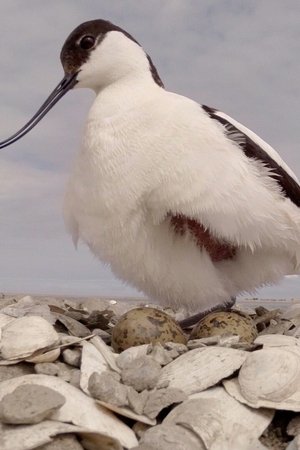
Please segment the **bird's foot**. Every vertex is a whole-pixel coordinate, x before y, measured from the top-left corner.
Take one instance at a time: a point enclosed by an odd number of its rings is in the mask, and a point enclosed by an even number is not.
[[[230,300],[223,303],[215,306],[210,309],[196,314],[180,321],[179,320],[179,325],[184,329],[188,328],[194,325],[200,321],[203,318],[210,313],[214,311],[227,311],[231,309],[234,305],[236,301],[236,297],[232,297]]]

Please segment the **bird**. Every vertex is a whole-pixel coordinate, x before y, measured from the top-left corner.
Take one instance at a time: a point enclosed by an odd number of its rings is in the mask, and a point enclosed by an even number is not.
[[[300,188],[298,178],[274,149],[252,131],[223,112],[166,89],[151,58],[137,41],[125,30],[107,20],[99,19],[83,23],[73,30],[64,43],[60,56],[65,76],[30,121],[14,135],[0,143],[0,148],[6,147],[27,134],[68,91],[79,88],[88,88],[94,91],[95,97],[86,120],[82,141],[67,184],[64,203],[64,215],[66,226],[76,245],[80,238],[96,257],[110,266],[115,275],[144,293],[154,301],[175,308],[184,307],[190,314],[213,309],[230,301],[242,293],[251,292],[262,286],[275,283],[288,274],[300,274]]]

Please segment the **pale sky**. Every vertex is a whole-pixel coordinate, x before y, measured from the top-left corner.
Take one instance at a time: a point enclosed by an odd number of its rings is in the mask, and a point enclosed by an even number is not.
[[[126,29],[140,42],[151,56],[167,89],[186,95],[202,103],[219,108],[254,130],[278,150],[299,177],[300,173],[299,145],[300,141],[300,86],[299,82],[300,70],[299,50],[300,42],[300,0],[204,0],[200,1],[190,0],[53,0],[46,2],[35,0],[14,0],[0,2],[1,45],[0,49],[0,140],[8,137],[28,120],[63,76],[59,55],[62,44],[74,27],[87,20],[98,18],[108,19]],[[94,95],[89,90],[77,90],[69,93],[29,135],[0,153],[0,292],[52,293],[78,295],[128,295],[134,292],[115,279],[108,269],[95,259],[83,245],[76,251],[64,228],[62,213],[63,192],[70,166],[78,148],[84,120]],[[279,286],[257,292],[257,296],[297,297],[300,289],[300,281],[291,278]]]

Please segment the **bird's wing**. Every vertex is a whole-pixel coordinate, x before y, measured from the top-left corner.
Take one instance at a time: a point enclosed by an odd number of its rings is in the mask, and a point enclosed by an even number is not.
[[[280,186],[285,196],[298,206],[300,206],[300,188],[298,180],[296,176],[273,148],[253,132],[241,124],[222,112],[204,105],[202,107],[209,115],[212,119],[217,121],[223,125],[226,136],[238,143],[245,154],[249,158],[258,160],[271,170],[270,176],[274,178]]]
[[[189,152],[172,167],[168,169],[167,175],[158,188],[153,190],[149,198],[149,207],[155,224],[171,217],[171,224],[184,222],[185,226],[191,220],[195,235],[203,236],[203,229],[219,240],[235,247],[240,246],[247,247],[253,250],[264,245],[275,247],[279,245],[290,246],[291,242],[299,242],[300,234],[300,188],[296,176],[280,157],[276,151],[251,131],[223,113],[203,105],[199,118],[202,122],[198,148],[193,152]],[[188,130],[192,134],[191,143],[195,142],[194,136],[198,130]]]

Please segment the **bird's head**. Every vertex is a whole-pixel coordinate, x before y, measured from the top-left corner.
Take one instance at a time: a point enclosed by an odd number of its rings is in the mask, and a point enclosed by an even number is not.
[[[85,87],[93,89],[97,91],[114,82],[126,77],[137,77],[150,72],[156,77],[155,81],[162,85],[157,73],[149,57],[144,51],[137,41],[128,33],[119,27],[108,21],[102,20],[93,20],[79,25],[69,36],[63,46],[61,53],[61,61],[66,75],[70,76],[75,75],[77,87]]]
[[[78,26],[68,37],[62,48],[60,57],[65,74],[62,80],[27,124],[11,137],[0,143],[0,148],[6,147],[19,139],[29,132],[70,89],[80,87],[90,88],[97,92],[101,91],[105,87],[122,79],[130,77],[134,79],[151,76],[154,82],[163,88],[163,84],[150,58],[136,40],[128,33],[121,28],[108,21],[99,19],[86,22]]]

